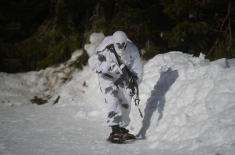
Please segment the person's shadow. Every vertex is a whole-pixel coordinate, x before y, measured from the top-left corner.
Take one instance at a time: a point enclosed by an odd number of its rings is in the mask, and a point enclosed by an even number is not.
[[[176,70],[172,71],[172,70],[170,67],[166,72],[162,72],[159,79],[155,85],[153,90],[152,91],[150,97],[148,98],[144,112],[144,117],[142,122],[142,126],[138,134],[137,133],[137,137],[142,138],[144,139],[147,131],[150,126],[151,122],[151,117],[152,119],[153,113],[157,110],[158,110],[159,116],[158,115],[157,125],[162,118],[165,104],[165,95],[166,93],[174,82],[175,82],[178,77],[178,71]]]

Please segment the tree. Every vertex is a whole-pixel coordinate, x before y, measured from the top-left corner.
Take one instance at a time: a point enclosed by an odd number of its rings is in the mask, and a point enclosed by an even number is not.
[[[223,57],[232,58],[231,50],[232,52],[232,16],[232,10],[234,9],[230,0],[221,1],[217,0],[212,1],[210,0],[203,0],[199,1],[195,0],[161,0],[164,7],[164,11],[175,23],[173,27],[169,30],[165,32],[164,39],[167,40],[169,49],[183,50],[186,52],[192,53],[196,55],[203,51],[206,54],[208,58],[215,59]]]

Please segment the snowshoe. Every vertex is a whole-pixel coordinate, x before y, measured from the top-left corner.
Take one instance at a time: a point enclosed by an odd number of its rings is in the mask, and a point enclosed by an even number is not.
[[[123,133],[122,138],[123,141],[132,140],[136,139],[136,136],[132,134],[128,133]]]
[[[112,132],[107,140],[113,143],[124,143],[124,142],[136,139],[136,137],[132,134],[129,133],[129,130],[126,129],[122,127],[120,127],[117,125],[113,126],[112,127]]]
[[[108,138],[107,140],[112,143],[119,143],[120,144],[124,142],[123,137],[122,139],[123,135],[122,133],[112,132]]]
[[[111,133],[108,139],[107,140],[112,143],[116,143],[120,144],[124,143],[129,142],[136,139],[136,138],[133,134],[127,133]]]

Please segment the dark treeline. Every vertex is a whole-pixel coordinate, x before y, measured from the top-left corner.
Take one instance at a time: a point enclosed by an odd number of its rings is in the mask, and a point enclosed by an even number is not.
[[[122,30],[126,32],[131,40],[133,40],[140,48],[145,50],[142,56],[147,60],[157,54],[167,52],[171,50],[179,50],[197,56],[202,51],[208,58],[212,60],[224,57],[229,58],[235,57],[234,46],[234,25],[235,21],[234,8],[234,2],[231,0],[135,0],[20,0],[2,0],[0,3],[0,71],[11,72],[20,72],[33,70],[37,70],[66,61],[74,50],[82,47],[92,32],[102,32],[106,35],[110,35],[117,30]],[[85,55],[84,59],[88,59]]]

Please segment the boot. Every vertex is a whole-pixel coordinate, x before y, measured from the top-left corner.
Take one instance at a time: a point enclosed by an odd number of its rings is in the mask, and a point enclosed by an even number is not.
[[[122,134],[122,139],[125,140],[137,139],[136,138],[133,134],[131,134],[128,132],[130,131],[124,128],[120,127],[120,130],[123,135]]]
[[[114,132],[110,133],[110,134],[108,138],[108,141],[115,142],[122,142],[123,141],[123,137],[122,139],[123,135],[122,134]]]
[[[112,126],[112,132],[109,137],[108,140],[111,141],[121,141],[119,142],[127,140],[136,139],[136,137],[132,134],[129,133],[129,130],[128,130],[124,128],[118,126],[120,125],[114,125],[116,126]]]
[[[111,127],[112,129],[112,131],[109,136],[108,140],[112,142],[121,142],[122,140],[123,135],[120,131],[120,129],[119,125],[116,125]]]

